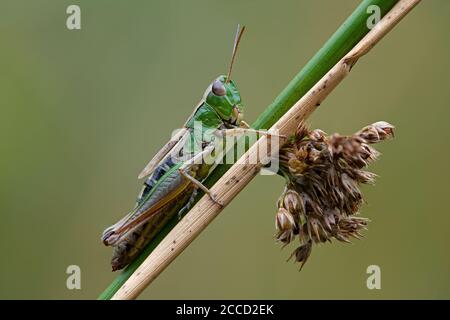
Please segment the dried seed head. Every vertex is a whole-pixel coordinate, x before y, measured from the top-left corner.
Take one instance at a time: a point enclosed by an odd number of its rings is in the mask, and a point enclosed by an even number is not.
[[[315,148],[311,148],[309,151],[307,160],[312,163],[318,163],[320,161],[322,153],[321,154],[321,150]]]
[[[356,239],[361,239],[363,235],[359,232],[367,227],[369,220],[361,217],[347,217],[340,220],[338,226],[337,235],[340,237],[335,237],[340,241],[349,242],[349,238],[352,237]]]
[[[300,270],[301,270],[308,259],[312,250],[312,242],[308,242],[295,249],[293,253],[291,255],[288,260],[289,260],[293,257],[295,257],[295,262],[297,262],[301,263]]]
[[[292,214],[287,210],[283,208],[280,208],[276,216],[276,229],[280,231],[284,231],[287,230],[292,229],[295,223],[295,221]]]
[[[286,208],[292,215],[296,215],[297,216],[303,212],[304,211],[303,207],[303,203],[300,198],[299,194],[295,191],[289,189],[284,195],[283,202],[284,208]]]
[[[362,238],[361,231],[366,228],[368,220],[356,216],[363,202],[362,194],[359,188],[359,184],[370,184],[374,182],[376,175],[362,169],[378,158],[379,153],[369,145],[393,137],[393,126],[386,122],[381,121],[368,126],[351,136],[343,136],[336,134],[328,136],[321,130],[309,131],[303,123],[299,126],[295,137],[280,149],[280,169],[287,180],[285,190],[279,200],[278,205],[279,210],[276,217],[277,239],[287,245],[297,234],[302,245],[293,254],[298,262],[304,264],[309,256],[313,243],[331,242],[333,238],[339,241],[350,242],[350,238]]]
[[[301,147],[303,148],[299,148],[295,153],[295,156],[298,160],[303,162],[303,161],[307,159],[308,155],[308,151],[306,147]]]
[[[316,129],[312,131],[308,134],[310,140],[320,142],[324,141],[326,137],[326,133],[323,131],[319,129]]]
[[[291,158],[289,161],[289,168],[292,173],[295,174],[299,175],[303,173],[306,168],[307,167],[305,163],[300,160],[296,158]]]
[[[276,216],[275,223],[276,228],[277,232],[276,236],[275,236],[277,240],[287,244],[290,243],[298,229],[298,227],[293,215],[287,210],[283,208],[280,208]]]
[[[365,127],[358,132],[357,135],[364,139],[368,143],[377,143],[386,139],[394,137],[394,126],[384,121],[380,121]]]
[[[296,132],[294,137],[294,141],[295,140],[301,139],[305,137],[309,134],[309,130],[307,124],[306,124],[302,122],[297,127]]]

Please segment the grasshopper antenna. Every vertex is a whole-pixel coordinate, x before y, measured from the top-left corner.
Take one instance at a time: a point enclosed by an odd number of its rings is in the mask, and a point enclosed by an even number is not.
[[[245,25],[241,28],[239,24],[238,24],[236,33],[234,41],[233,49],[230,63],[226,80],[226,83],[228,83],[230,79],[236,53],[243,33],[245,29]]]

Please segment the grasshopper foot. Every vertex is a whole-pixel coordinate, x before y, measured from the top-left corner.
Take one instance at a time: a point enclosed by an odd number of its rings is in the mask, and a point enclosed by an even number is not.
[[[224,206],[224,205],[222,201],[218,200],[216,195],[209,192],[208,194],[210,199],[216,204],[220,206],[222,209]]]
[[[280,134],[269,132],[271,131],[266,131],[266,136],[270,137],[272,136],[285,139],[288,137],[285,135]]]

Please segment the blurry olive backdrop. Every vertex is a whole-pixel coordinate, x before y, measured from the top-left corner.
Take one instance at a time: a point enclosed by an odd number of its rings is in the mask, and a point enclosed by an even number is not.
[[[105,227],[115,222],[132,207],[142,183],[135,178],[140,170],[191,112],[211,80],[226,71],[237,22],[247,26],[233,73],[246,105],[246,119],[251,123],[356,7],[359,1],[105,1],[43,1],[3,0],[0,5],[0,260],[0,298],[95,298],[117,274],[110,272],[111,249],[101,245],[100,236]],[[142,294],[142,298],[273,298],[303,299],[312,298],[450,298],[449,214],[450,160],[449,102],[448,75],[450,71],[450,2],[445,0],[424,1],[367,56],[358,63],[351,74],[323,104],[311,119],[312,126],[330,132],[351,133],[372,122],[385,120],[397,125],[396,139],[377,146],[384,155],[371,169],[380,176],[375,187],[364,187],[367,203],[361,213],[372,220],[363,240],[350,245],[335,243],[315,247],[309,260],[300,274],[296,265],[284,262],[294,247],[282,249],[273,241],[275,204],[284,184],[280,177],[258,176],[162,275]],[[69,32],[66,27],[66,9],[71,3],[81,6],[82,30]],[[382,274],[382,290],[368,290],[366,286],[366,267],[373,264],[380,265]],[[66,290],[66,267],[73,264],[81,266],[82,290]]]

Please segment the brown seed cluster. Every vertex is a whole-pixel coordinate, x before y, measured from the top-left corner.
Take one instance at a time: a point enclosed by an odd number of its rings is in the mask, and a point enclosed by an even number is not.
[[[368,126],[350,136],[343,136],[336,134],[328,136],[322,131],[318,129],[310,131],[303,124],[298,127],[296,134],[291,141],[282,147],[280,151],[280,170],[286,179],[285,189],[278,201],[278,211],[275,222],[277,232],[276,239],[286,245],[292,241],[298,236],[301,245],[291,255],[302,267],[307,260],[315,243],[331,242],[333,238],[343,242],[350,242],[350,238],[362,238],[360,231],[366,228],[368,220],[364,218],[356,216],[363,202],[363,198],[359,188],[359,184],[370,184],[374,182],[375,175],[363,169],[376,159],[380,154],[369,145],[393,137],[393,126],[383,121]]]

